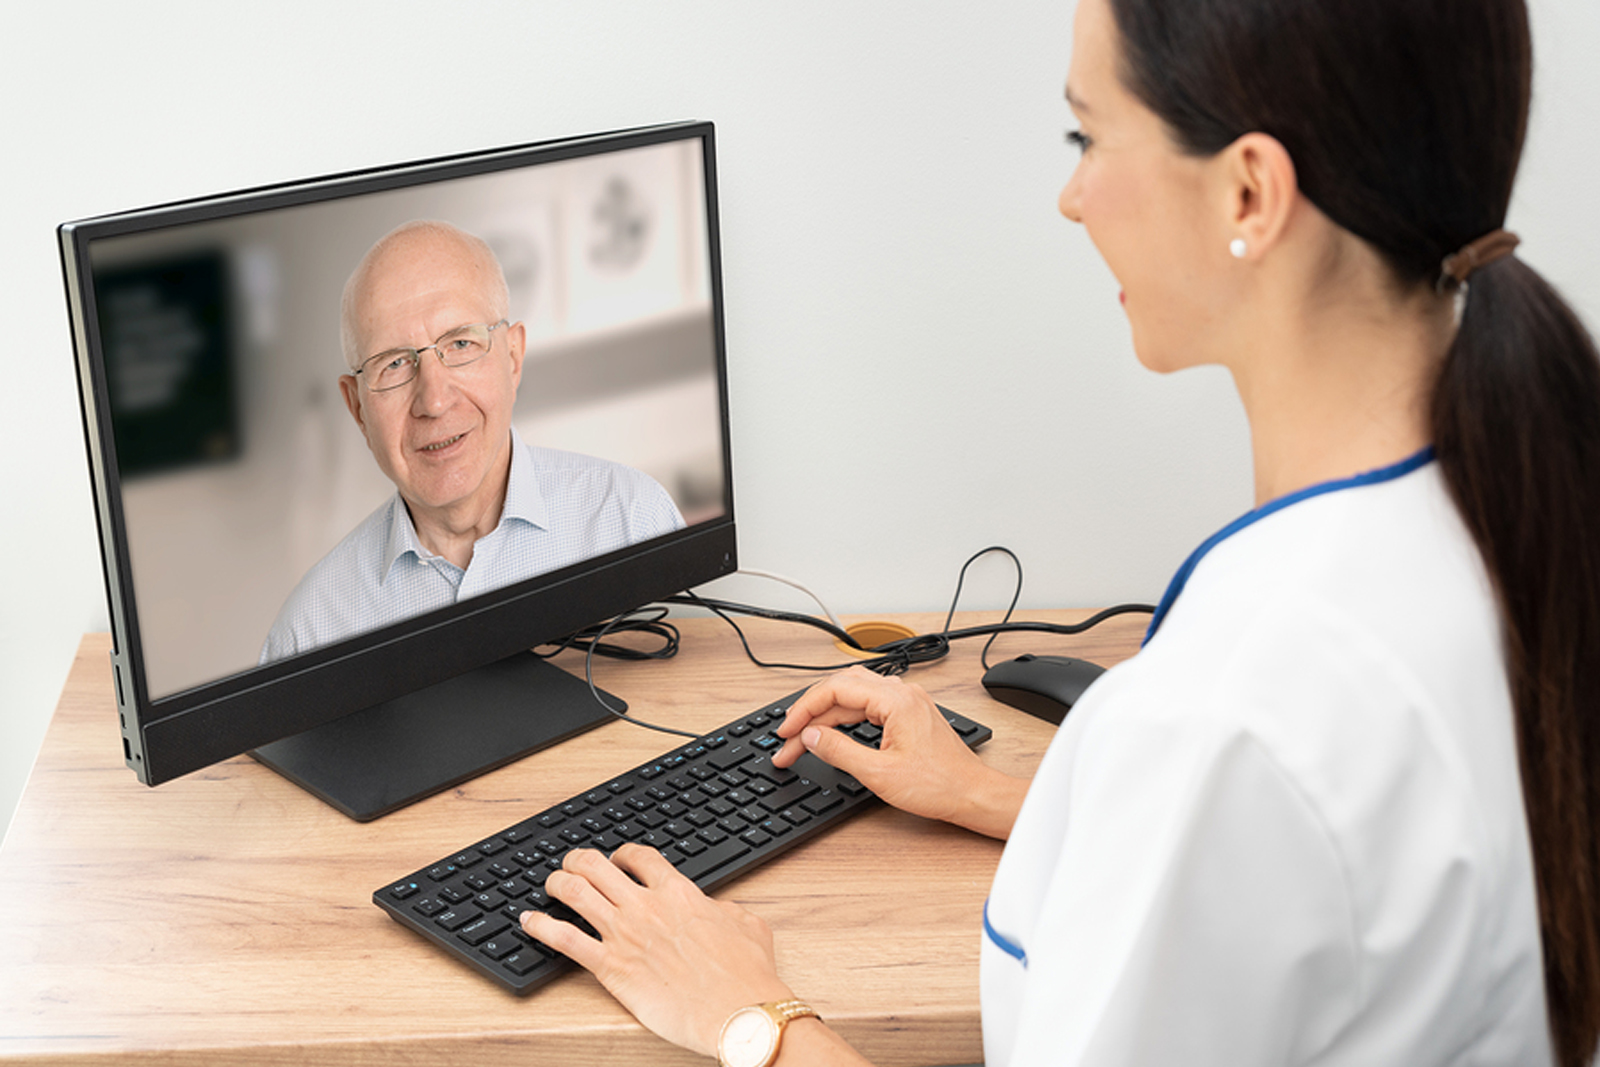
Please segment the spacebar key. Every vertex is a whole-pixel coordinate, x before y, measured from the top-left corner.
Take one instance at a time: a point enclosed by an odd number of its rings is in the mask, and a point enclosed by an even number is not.
[[[691,880],[696,881],[750,852],[750,846],[736,838],[730,838],[717,845],[708,848],[696,855],[689,857],[677,869]]]

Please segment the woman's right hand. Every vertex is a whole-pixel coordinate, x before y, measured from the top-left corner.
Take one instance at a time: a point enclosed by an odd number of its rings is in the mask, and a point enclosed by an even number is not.
[[[946,821],[1001,839],[1007,838],[1029,783],[988,768],[958,737],[927,693],[918,686],[855,667],[813,686],[792,706],[775,733],[786,741],[773,757],[775,766],[790,767],[806,750],[855,777],[887,803],[914,814]],[[884,734],[876,751],[829,727],[865,720],[882,728]]]

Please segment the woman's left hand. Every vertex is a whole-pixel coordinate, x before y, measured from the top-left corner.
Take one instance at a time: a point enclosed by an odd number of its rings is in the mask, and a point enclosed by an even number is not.
[[[523,931],[583,966],[644,1025],[667,1040],[713,1058],[721,1025],[735,1009],[759,1002],[790,999],[793,994],[777,975],[772,933],[766,923],[737,904],[710,899],[656,850],[630,842],[617,849],[610,860],[595,850],[576,849],[566,853],[562,870],[550,874],[545,889],[592,924],[603,940],[541,912],[524,912]]]

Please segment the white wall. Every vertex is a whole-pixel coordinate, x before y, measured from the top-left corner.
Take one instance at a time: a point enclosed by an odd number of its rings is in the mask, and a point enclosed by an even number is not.
[[[107,624],[53,226],[64,220],[297,177],[608,128],[695,117],[718,122],[736,486],[744,562],[807,581],[839,611],[942,609],[967,554],[996,541],[1017,549],[1028,569],[1024,605],[1084,605],[1155,597],[1190,547],[1250,504],[1246,431],[1225,375],[1203,371],[1160,380],[1135,364],[1111,279],[1082,234],[1055,214],[1054,197],[1075,159],[1060,136],[1071,120],[1060,97],[1069,53],[1071,0],[1012,0],[1000,6],[941,0],[821,0],[783,5],[734,0],[430,3],[95,3],[8,4],[0,78],[0,250],[6,461],[0,468],[0,557],[9,576],[0,603],[0,820],[9,819],[81,633]],[[1591,0],[1533,0],[1539,69],[1532,135],[1511,223],[1526,239],[1522,251],[1600,327],[1600,120],[1600,7]],[[1009,575],[999,562],[973,570],[966,606],[1000,606],[1010,592]],[[782,589],[740,581],[726,593],[799,606]]]

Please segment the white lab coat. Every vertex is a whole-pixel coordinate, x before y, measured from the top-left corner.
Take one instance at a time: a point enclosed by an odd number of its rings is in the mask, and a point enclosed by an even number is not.
[[[1150,644],[1099,680],[1066,719],[1038,772],[997,871],[986,915],[981,980],[986,1065],[1368,1066],[1550,1064],[1534,880],[1496,612],[1482,564],[1445,491],[1435,462],[1403,475],[1304,499],[1234,533],[1204,556]]]

